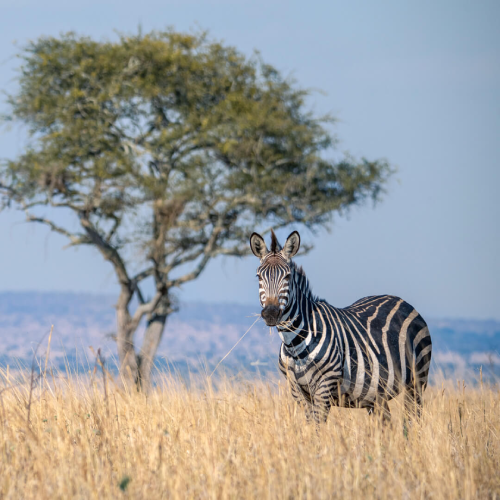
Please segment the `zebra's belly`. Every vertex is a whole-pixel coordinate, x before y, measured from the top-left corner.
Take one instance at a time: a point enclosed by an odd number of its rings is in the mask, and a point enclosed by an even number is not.
[[[342,372],[336,377],[332,375],[331,365],[327,363],[319,363],[319,360],[307,358],[299,359],[282,354],[280,358],[280,367],[282,372],[289,381],[295,385],[302,397],[311,403],[319,386],[327,383],[330,391],[331,400],[334,405],[349,408],[361,408],[372,405],[377,398],[381,398],[389,400],[400,392],[399,387],[395,385],[391,394],[387,394],[383,378],[367,370],[362,371],[348,371],[345,366]],[[348,374],[354,375],[354,381]]]
[[[340,390],[343,399],[352,407],[362,407],[366,404],[370,404],[374,402],[378,399],[390,400],[400,394],[403,388],[399,375],[392,383],[389,389],[387,385],[387,377],[388,369],[387,365],[381,362],[370,366],[367,358],[363,368],[360,364],[354,368],[351,364],[350,371],[344,362],[342,382]]]

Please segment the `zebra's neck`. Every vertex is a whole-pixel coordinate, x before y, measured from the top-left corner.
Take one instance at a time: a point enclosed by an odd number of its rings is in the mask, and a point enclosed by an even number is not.
[[[313,295],[307,278],[302,268],[292,265],[292,275],[290,281],[290,294],[288,303],[283,312],[280,323],[276,326],[283,342],[288,346],[295,347],[304,342],[312,332],[313,328],[313,311],[316,298]]]

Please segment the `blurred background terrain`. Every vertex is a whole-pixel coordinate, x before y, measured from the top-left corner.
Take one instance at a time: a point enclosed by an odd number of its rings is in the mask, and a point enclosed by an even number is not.
[[[330,112],[338,119],[329,130],[339,139],[335,155],[348,149],[355,157],[386,158],[397,168],[382,203],[335,216],[332,232],[303,233],[304,242],[316,244],[312,253],[297,260],[304,265],[316,293],[342,307],[365,295],[385,293],[397,294],[414,305],[430,324],[435,350],[434,361],[459,373],[499,364],[500,298],[500,204],[498,200],[500,141],[500,32],[497,26],[500,4],[492,0],[474,4],[463,0],[411,4],[392,1],[355,3],[317,1],[305,8],[302,2],[167,1],[91,0],[84,3],[22,0],[2,2],[0,38],[0,89],[15,93],[20,61],[14,56],[29,40],[73,31],[101,40],[118,38],[114,31],[133,33],[172,26],[181,31],[208,29],[211,36],[236,47],[249,57],[256,48],[264,59],[297,80],[301,86],[319,90],[308,97],[308,105],[319,114]],[[62,356],[62,344],[68,353],[77,345],[107,348],[110,356],[115,347],[107,334],[114,332],[114,300],[118,287],[111,268],[92,248],[62,249],[67,241],[45,228],[24,224],[24,214],[9,210],[0,215],[0,352],[3,360],[29,359],[33,347],[54,323],[54,356]],[[198,362],[201,355],[214,365],[247,329],[258,309],[254,259],[215,258],[196,282],[186,284],[177,295],[182,307],[168,322],[158,355],[180,364]],[[256,369],[275,365],[278,339],[258,323],[223,364],[240,362]],[[4,126],[0,135],[0,158],[13,158],[24,150],[30,141],[24,128]]]
[[[94,366],[95,359],[88,347],[101,348],[112,371],[117,371],[116,348],[111,337],[115,329],[114,296],[71,293],[16,292],[0,294],[0,366],[30,366],[33,352],[41,340],[38,356],[44,356],[51,324],[54,325],[50,358],[63,372],[68,361],[71,370],[86,370]],[[190,373],[210,372],[237,342],[255,320],[261,307],[231,303],[214,303],[190,302],[181,305],[180,311],[172,315],[157,355],[156,366],[163,369],[168,365],[186,379]],[[433,366],[430,381],[437,382],[441,376],[463,380],[473,384],[479,381],[481,368],[484,381],[494,381],[500,374],[500,322],[493,320],[440,319],[428,318],[433,344]],[[217,369],[234,374],[240,372],[278,378],[277,357],[280,341],[276,329],[271,334],[263,322],[259,320]],[[145,331],[142,327],[138,333],[139,337]]]
[[[314,1],[306,7],[298,1],[174,1],[90,0],[86,2],[11,0],[2,3],[0,38],[0,89],[14,93],[20,60],[14,56],[28,41],[42,35],[55,36],[71,30],[101,40],[117,40],[114,31],[136,34],[139,24],[144,32],[170,25],[186,33],[198,26],[250,56],[254,49],[285,75],[294,76],[302,87],[316,89],[307,102],[319,115],[330,112],[339,120],[330,129],[339,139],[338,150],[369,158],[387,158],[398,170],[383,201],[373,209],[367,206],[352,210],[348,217],[336,217],[331,235],[323,231],[316,237],[304,232],[303,241],[316,244],[313,252],[299,263],[304,264],[316,293],[329,298],[333,304],[346,305],[365,295],[389,293],[401,296],[416,307],[424,317],[459,317],[500,320],[500,204],[498,199],[500,144],[500,31],[498,27],[500,4],[493,0],[476,3],[460,0],[418,3]],[[114,293],[118,290],[111,268],[92,248],[62,250],[66,239],[43,228],[23,224],[24,214],[13,211],[0,216],[0,291],[24,290]],[[256,265],[252,258],[242,260],[216,258],[196,281],[185,285],[180,297],[183,302],[203,301],[251,303],[258,295],[252,281]],[[11,158],[23,151],[29,139],[22,128],[4,128],[0,138],[0,158]]]

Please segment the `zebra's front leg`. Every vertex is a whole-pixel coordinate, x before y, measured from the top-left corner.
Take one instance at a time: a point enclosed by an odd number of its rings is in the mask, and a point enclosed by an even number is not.
[[[303,390],[296,381],[291,377],[287,378],[293,399],[300,405],[300,407],[305,409],[305,414],[307,422],[310,423],[312,420],[317,421],[314,415],[314,409],[313,399],[309,392]]]
[[[311,413],[317,425],[326,422],[332,403],[332,394],[335,394],[336,384],[332,384],[332,380],[322,380],[318,385],[312,398]]]
[[[321,424],[326,422],[331,405],[329,404],[327,405],[319,404],[315,402],[310,403],[308,402],[305,409],[306,411],[306,419],[309,423],[313,422],[318,426]]]
[[[325,423],[327,419],[331,406],[331,402],[317,401],[315,400],[313,404],[310,404],[308,409],[309,413],[308,416],[308,420],[314,420],[315,424],[318,425]]]

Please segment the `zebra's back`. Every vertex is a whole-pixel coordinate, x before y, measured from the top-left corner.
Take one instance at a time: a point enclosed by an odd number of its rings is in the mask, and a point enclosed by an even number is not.
[[[342,387],[342,392],[350,403],[371,402],[378,398],[390,399],[398,394],[405,388],[415,388],[420,396],[427,383],[432,348],[430,335],[425,321],[412,306],[399,297],[385,295],[367,297],[359,300],[350,306],[336,311],[344,324],[344,373]]]

